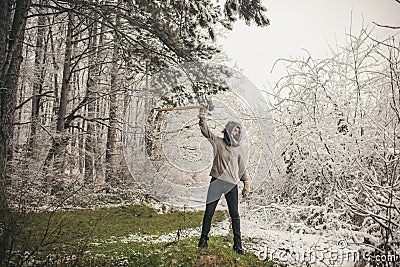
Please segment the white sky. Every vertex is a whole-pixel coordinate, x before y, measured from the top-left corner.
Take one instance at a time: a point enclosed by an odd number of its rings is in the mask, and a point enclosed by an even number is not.
[[[335,47],[337,42],[340,47],[346,44],[346,36],[351,28],[353,34],[358,34],[363,25],[370,29],[374,28],[373,36],[384,38],[388,33],[395,34],[396,30],[387,30],[374,26],[373,22],[395,26],[400,26],[400,4],[393,0],[281,0],[262,0],[268,10],[266,14],[271,22],[270,26],[262,28],[253,25],[249,27],[242,22],[235,23],[233,32],[226,33],[226,37],[219,40],[228,56],[232,58],[248,77],[261,89],[270,88],[284,73],[283,65],[270,72],[275,61],[280,58],[290,58],[305,57],[306,53],[303,49],[308,50],[313,58],[321,58],[329,56],[330,46]]]

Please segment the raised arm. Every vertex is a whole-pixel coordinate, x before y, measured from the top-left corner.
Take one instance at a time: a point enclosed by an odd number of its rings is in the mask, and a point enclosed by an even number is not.
[[[201,104],[204,105],[204,108],[200,109],[199,114],[199,125],[202,133],[205,137],[213,140],[216,138],[215,134],[210,131],[207,124],[206,120],[206,116],[207,108],[206,104]]]
[[[207,138],[214,140],[215,138],[215,134],[211,131],[209,129],[207,124],[206,119],[204,116],[203,118],[199,118],[199,124],[202,134]]]

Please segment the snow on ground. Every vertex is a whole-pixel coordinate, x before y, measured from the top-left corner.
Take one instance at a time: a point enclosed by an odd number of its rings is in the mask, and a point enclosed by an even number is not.
[[[354,266],[354,261],[358,255],[356,247],[349,245],[345,239],[341,239],[334,233],[327,233],[323,235],[317,234],[297,233],[293,231],[287,231],[279,229],[273,229],[260,225],[258,221],[246,218],[242,218],[241,223],[241,228],[243,239],[243,245],[246,251],[254,254],[261,259],[269,258],[274,259],[290,266],[303,266],[308,264],[311,266]],[[126,243],[133,242],[149,242],[153,243],[166,242],[172,242],[178,240],[177,231],[172,233],[160,235],[148,235],[134,234],[119,238],[112,238],[106,242],[122,242]],[[218,235],[227,236],[230,229],[230,219],[218,223],[211,228],[210,237],[210,242],[212,242],[212,237]],[[179,234],[179,238],[200,237],[201,227],[192,228],[182,229]]]
[[[349,242],[343,237],[339,237],[333,233],[327,233],[323,235],[319,234],[300,233],[292,231],[287,231],[279,229],[269,229],[259,225],[258,221],[245,219],[242,222],[242,236],[250,238],[251,242],[245,242],[246,249],[252,252],[260,258],[265,258],[276,259],[281,262],[291,265],[305,266],[308,263],[313,266],[354,266],[354,263],[358,256],[357,247],[349,245]]]

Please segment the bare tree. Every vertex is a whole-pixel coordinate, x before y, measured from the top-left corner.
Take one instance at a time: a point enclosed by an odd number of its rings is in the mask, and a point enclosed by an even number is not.
[[[57,116],[56,131],[57,135],[53,139],[52,145],[44,164],[45,168],[46,168],[50,165],[52,160],[54,160],[55,168],[61,168],[61,158],[56,156],[62,154],[61,151],[66,147],[67,137],[64,133],[66,128],[65,125],[65,120],[67,112],[67,106],[70,88],[71,69],[72,53],[72,43],[74,23],[74,14],[70,10],[67,15],[68,22],[67,27],[65,42],[65,46],[64,59],[62,80],[61,84],[61,88],[60,101]]]
[[[10,214],[8,209],[6,184],[7,182],[7,162],[12,158],[13,152],[12,142],[13,137],[14,112],[16,105],[16,101],[17,85],[22,58],[22,52],[24,35],[27,15],[31,4],[30,0],[22,0],[14,2],[10,1],[1,1],[0,6],[0,87],[0,219],[0,223],[2,230],[0,245],[0,261],[3,261],[5,255],[13,225]]]
[[[47,40],[45,40],[46,26],[46,16],[38,16],[37,25],[35,56],[34,62],[35,64],[35,72],[33,85],[32,100],[31,123],[29,142],[29,149],[33,150],[36,143],[37,132],[39,116],[40,103],[41,95],[43,91],[45,71],[47,43]],[[42,4],[44,1],[41,1]]]
[[[333,209],[343,209],[351,213],[351,224],[362,233],[362,238],[355,237],[355,241],[361,246],[370,247],[375,254],[397,253],[392,243],[398,241],[400,187],[399,180],[400,174],[398,169],[400,148],[398,142],[399,118],[399,48],[393,40],[378,41],[371,39],[369,32],[363,31],[358,35],[349,34],[350,43],[334,52],[331,58],[315,60],[309,53],[305,59],[287,60],[289,75],[281,80],[274,95],[274,110],[279,140],[277,146],[278,152],[273,172],[276,182],[275,192],[276,198],[293,204],[327,206]]]
[[[115,170],[118,166],[117,162],[120,151],[118,148],[118,124],[119,104],[119,98],[118,96],[121,89],[120,76],[118,71],[118,67],[120,59],[119,50],[120,52],[120,43],[118,39],[118,35],[115,30],[113,33],[113,42],[112,59],[111,63],[110,72],[111,77],[109,91],[109,125],[107,133],[106,154],[106,181],[110,183],[116,180]],[[118,28],[120,27],[120,20],[118,16],[115,16],[115,27]]]

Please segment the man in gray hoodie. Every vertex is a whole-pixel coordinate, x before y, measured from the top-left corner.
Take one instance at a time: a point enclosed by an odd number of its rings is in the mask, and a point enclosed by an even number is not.
[[[209,130],[206,121],[206,105],[204,109],[200,109],[199,118],[199,123],[202,134],[210,141],[213,146],[214,152],[214,158],[210,174],[211,179],[207,194],[206,208],[203,219],[202,231],[198,246],[200,248],[204,248],[208,246],[207,240],[211,225],[211,221],[220,198],[224,194],[228,205],[229,213],[231,218],[234,237],[234,244],[233,249],[240,254],[244,254],[241,242],[240,222],[240,218],[238,210],[238,182],[241,181],[245,184],[242,193],[243,197],[248,197],[249,191],[249,184],[248,177],[245,170],[245,154],[243,149],[240,145],[242,127],[239,123],[231,121],[227,123],[223,132],[225,136],[222,138],[217,136]]]

